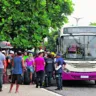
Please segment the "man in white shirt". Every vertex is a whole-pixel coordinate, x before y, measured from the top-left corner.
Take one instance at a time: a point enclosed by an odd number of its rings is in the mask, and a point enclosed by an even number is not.
[[[3,71],[6,72],[5,63],[6,65],[5,56],[5,55],[1,53],[1,52],[2,51],[0,47],[0,92],[2,91],[3,78]]]

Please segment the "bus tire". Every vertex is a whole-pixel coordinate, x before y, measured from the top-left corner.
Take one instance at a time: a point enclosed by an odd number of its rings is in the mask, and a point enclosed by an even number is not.
[[[95,81],[95,86],[96,84],[96,79]]]

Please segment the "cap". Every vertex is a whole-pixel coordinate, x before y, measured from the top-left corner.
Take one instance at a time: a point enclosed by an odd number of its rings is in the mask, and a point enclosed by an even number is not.
[[[51,51],[51,55],[54,55],[56,53],[52,52]]]
[[[31,53],[32,53],[32,50],[29,50],[26,52]]]
[[[43,53],[45,51],[41,49],[41,51],[40,49],[38,53]]]
[[[16,52],[21,53],[22,53],[20,50]]]
[[[4,51],[3,49],[2,53],[6,53],[5,49]]]
[[[10,50],[10,54],[14,54],[14,51]]]
[[[17,55],[21,55],[23,53],[20,51],[21,50],[17,51]]]
[[[61,56],[61,54],[59,53],[57,53],[56,56]]]
[[[28,54],[30,55],[28,56],[33,57],[33,54],[31,53]]]

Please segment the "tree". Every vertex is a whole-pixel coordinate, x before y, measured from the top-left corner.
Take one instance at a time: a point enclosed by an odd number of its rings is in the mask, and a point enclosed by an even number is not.
[[[14,46],[26,48],[27,47],[36,47],[40,46],[40,45],[43,40],[43,38],[47,37],[49,33],[49,28],[52,27],[53,29],[57,29],[61,27],[60,26],[64,24],[68,21],[67,16],[68,15],[70,15],[73,11],[73,5],[71,0],[0,0],[0,28],[1,32],[0,33],[1,37],[0,40],[7,40],[11,42]]]
[[[51,51],[52,52],[56,52],[57,48],[56,47],[56,40],[58,36],[58,32],[56,31],[52,31],[54,32],[51,32],[47,38],[49,39],[47,40],[49,41],[45,42],[45,45],[46,49]]]
[[[90,25],[95,26],[96,26],[96,23],[95,22],[91,22]]]

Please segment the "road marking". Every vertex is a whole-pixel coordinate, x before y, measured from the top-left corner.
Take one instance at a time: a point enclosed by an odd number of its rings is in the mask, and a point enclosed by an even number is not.
[[[56,93],[43,88],[41,88],[42,90],[52,94],[56,96],[63,96],[61,95]]]

